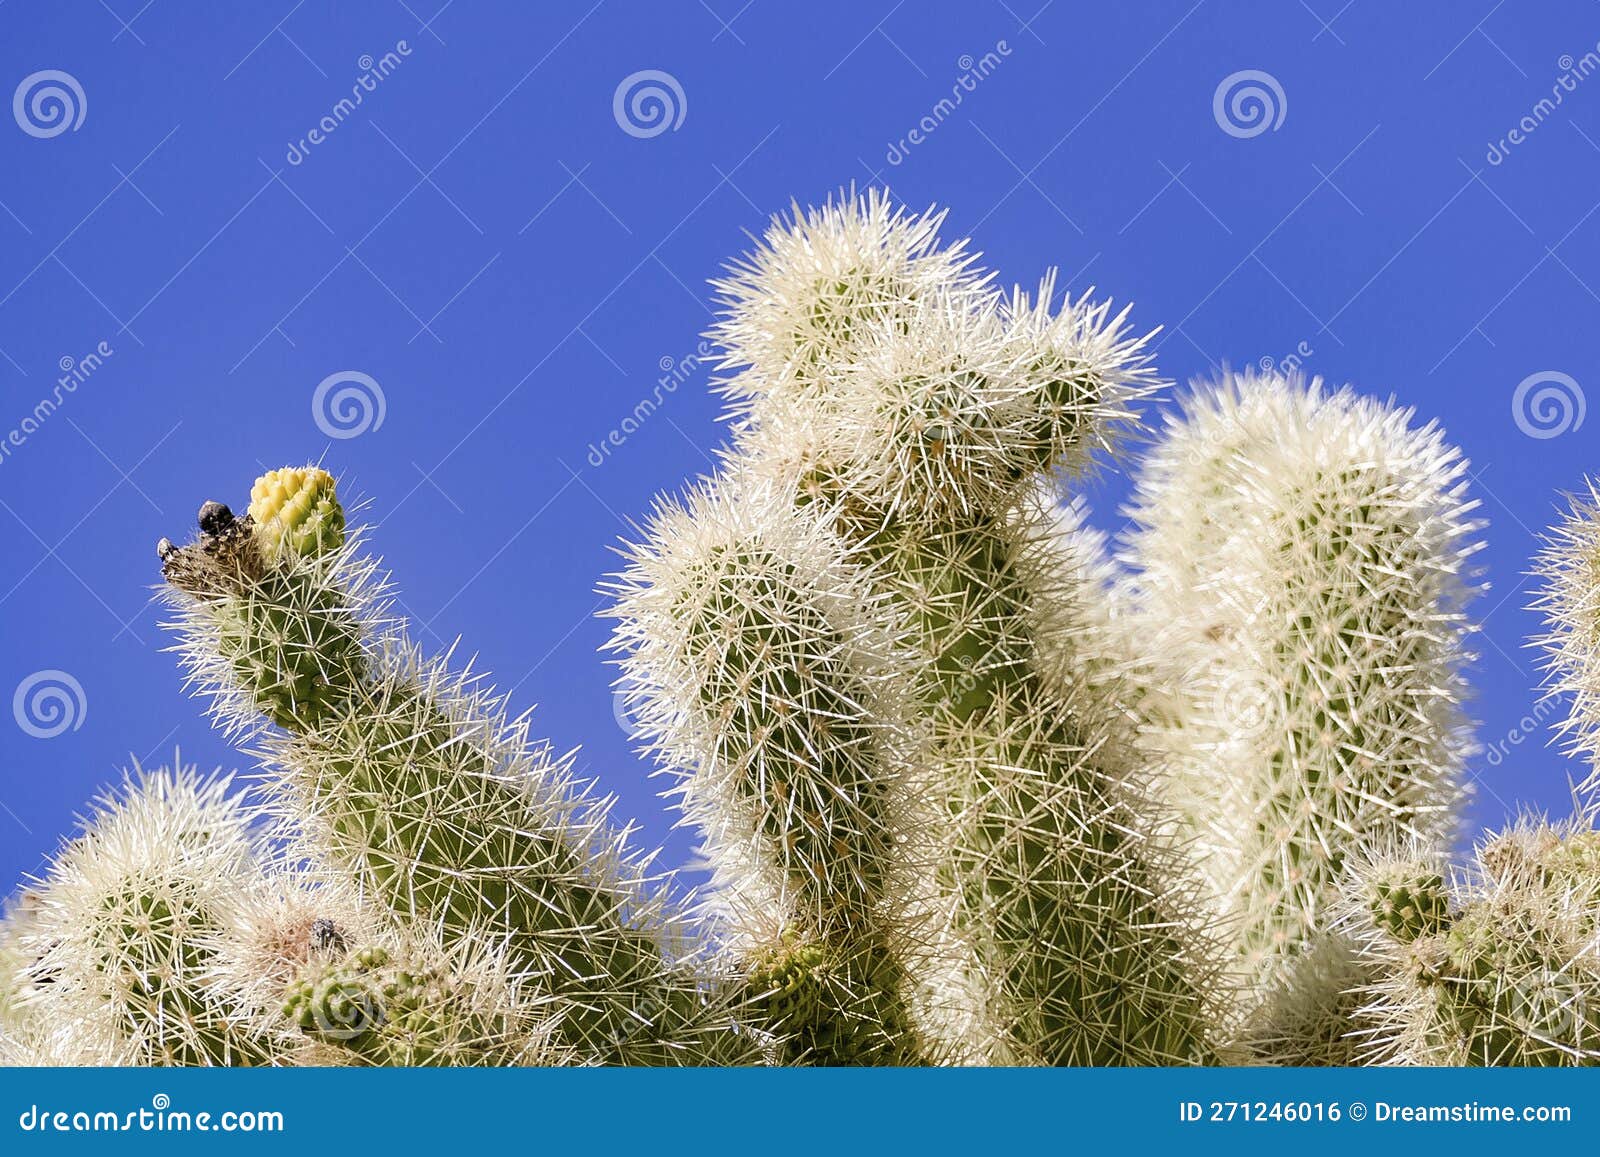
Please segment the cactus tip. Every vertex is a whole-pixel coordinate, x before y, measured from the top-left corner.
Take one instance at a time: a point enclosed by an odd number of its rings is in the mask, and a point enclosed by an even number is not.
[[[343,543],[345,524],[343,508],[337,497],[335,480],[328,472],[315,467],[273,469],[257,479],[252,488],[249,513],[264,547],[271,553],[283,549],[297,555],[322,554],[338,548]]]

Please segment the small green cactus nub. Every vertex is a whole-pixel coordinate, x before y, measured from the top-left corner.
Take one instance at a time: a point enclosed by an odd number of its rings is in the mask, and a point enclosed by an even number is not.
[[[849,945],[842,949],[789,933],[754,965],[747,981],[752,1011],[759,1022],[778,1034],[781,1063],[827,1066],[896,1065],[921,1064],[907,1008],[897,993],[903,982],[898,963],[890,953],[864,945]]]
[[[813,942],[789,945],[773,953],[757,965],[750,977],[750,988],[761,995],[756,998],[777,1024],[815,1023],[819,1014],[818,1000],[821,978],[828,967],[828,955],[823,945]]]
[[[313,967],[289,986],[284,997],[282,1013],[306,1037],[310,1049],[301,1062],[393,1066],[500,1066],[554,1062],[565,1059],[547,1046],[546,1033],[501,981],[506,978],[469,961],[461,973],[434,948],[418,956],[410,949],[399,955],[381,946],[369,946]]]
[[[1409,943],[1444,931],[1451,922],[1450,900],[1442,874],[1430,868],[1408,864],[1396,864],[1377,874],[1368,883],[1368,903],[1372,917],[1376,925],[1400,942]]]
[[[317,467],[273,469],[257,479],[252,488],[249,514],[259,539],[269,555],[281,550],[297,555],[324,554],[338,548],[344,542],[345,520],[343,509],[336,495],[336,484],[332,475]]]
[[[284,999],[284,1015],[307,1035],[352,1045],[377,1032],[395,1016],[420,1003],[412,999],[421,979],[402,969],[378,976],[392,962],[389,953],[381,948],[369,948],[355,952],[345,963],[325,965],[291,985]]]

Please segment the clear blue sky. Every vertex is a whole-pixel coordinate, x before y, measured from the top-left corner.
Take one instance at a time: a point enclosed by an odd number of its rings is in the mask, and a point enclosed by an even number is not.
[[[180,3],[177,0],[12,0],[0,7],[0,97],[41,71],[68,73],[83,95],[46,76],[24,93],[21,122],[0,107],[0,442],[53,395],[63,359],[82,364],[102,343],[111,352],[0,460],[0,700],[40,672],[66,671],[87,703],[76,730],[0,725],[0,882],[30,870],[129,756],[169,759],[174,747],[207,767],[244,763],[209,728],[166,653],[149,587],[157,579],[154,541],[184,533],[207,496],[241,503],[261,467],[319,458],[367,497],[406,606],[433,647],[459,636],[559,748],[582,745],[581,762],[683,863],[691,839],[670,818],[614,715],[595,584],[615,565],[609,548],[652,498],[708,467],[706,451],[720,440],[703,367],[606,456],[590,451],[695,350],[709,319],[706,279],[789,199],[817,201],[844,182],[886,181],[904,201],[950,207],[950,233],[968,234],[1007,280],[1030,281],[1057,264],[1076,289],[1094,283],[1163,327],[1159,364],[1182,380],[1300,351],[1306,370],[1400,400],[1446,427],[1467,452],[1491,526],[1477,680],[1484,743],[1501,743],[1535,701],[1526,562],[1560,492],[1600,468],[1600,414],[1558,436],[1535,438],[1513,419],[1518,384],[1600,404],[1600,75],[1575,77],[1600,38],[1594,3]],[[1565,811],[1570,767],[1537,734],[1476,769],[1475,824],[1499,824],[1519,801]],[[313,419],[318,384],[343,371],[367,375],[382,390],[384,418],[358,437],[332,438]],[[670,74],[681,120],[625,131],[613,112],[624,78],[648,69]],[[1247,70],[1269,74],[1281,119],[1256,135],[1213,111],[1218,87]],[[73,128],[26,97],[61,85],[76,105]],[[1121,488],[1106,482],[1094,494],[1101,520],[1113,526]],[[335,111],[368,74],[359,107]]]

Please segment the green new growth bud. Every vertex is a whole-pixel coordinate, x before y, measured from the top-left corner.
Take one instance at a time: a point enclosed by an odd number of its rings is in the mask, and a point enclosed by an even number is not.
[[[344,538],[343,514],[329,476],[314,468],[273,470],[255,483],[251,514],[236,520],[227,506],[210,501],[201,509],[199,538],[180,548],[164,539],[160,550],[164,574],[172,590],[188,596],[179,605],[205,609],[187,620],[188,625],[205,628],[204,662],[197,649],[186,649],[192,680],[216,699],[216,708],[229,727],[248,731],[258,710],[290,732],[315,727],[334,711],[367,675],[361,624],[338,593],[335,581],[371,586],[371,568],[337,548]],[[208,673],[218,661],[229,669],[231,677],[225,680]]]
[[[1368,903],[1373,921],[1381,929],[1399,941],[1406,943],[1443,932],[1451,921],[1450,900],[1442,873],[1427,865],[1399,862],[1382,865],[1367,877]]]
[[[344,542],[345,518],[332,475],[317,467],[272,469],[253,484],[248,512],[264,549],[270,556],[282,549],[298,555],[328,553],[339,548]]]
[[[438,949],[411,945],[400,956],[378,945],[346,953],[340,959],[313,966],[287,987],[282,1014],[313,1044],[306,1061],[373,1066],[510,1066],[561,1063],[561,1054],[549,1045],[548,1032],[517,999],[502,972],[486,959],[475,960],[469,970],[456,970]]]
[[[1600,880],[1586,872],[1568,873],[1565,865],[1586,860],[1595,833],[1574,823],[1553,827],[1527,820],[1486,842],[1447,923],[1436,918],[1416,935],[1418,920],[1401,920],[1403,935],[1395,937],[1389,909],[1370,902],[1384,887],[1405,875],[1398,864],[1377,864],[1358,872],[1351,885],[1357,906],[1367,907],[1367,919],[1353,918],[1349,925],[1360,938],[1363,964],[1375,973],[1363,1013],[1371,1023],[1369,1060],[1389,1060],[1407,1064],[1498,1066],[1600,1065],[1600,939],[1597,935]],[[1426,868],[1414,873],[1426,892],[1437,892]],[[1420,905],[1440,911],[1437,898]]]

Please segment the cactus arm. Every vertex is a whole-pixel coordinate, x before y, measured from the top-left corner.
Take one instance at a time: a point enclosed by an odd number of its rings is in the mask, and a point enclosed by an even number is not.
[[[1054,694],[1034,667],[1030,585],[1016,530],[997,519],[930,534],[892,526],[860,542],[912,615],[931,674],[925,705],[937,736],[953,828],[942,873],[967,936],[984,945],[998,989],[989,996],[1004,1039],[1003,1055],[1055,1064],[1164,1064],[1200,1062],[1211,1058],[1211,1011],[1197,981],[1207,970],[1207,948],[1183,915],[1182,866],[1151,839],[1148,806],[1113,754],[1115,738],[1107,721]],[[1164,867],[1177,876],[1158,886]]]
[[[1535,564],[1535,574],[1544,581],[1537,607],[1545,612],[1549,631],[1539,640],[1546,653],[1546,686],[1551,694],[1566,697],[1570,708],[1561,728],[1573,752],[1590,764],[1585,792],[1600,793],[1600,481],[1589,480],[1587,496],[1575,496],[1567,513],[1552,531]]]
[[[401,922],[438,926],[456,941],[483,930],[504,938],[517,963],[568,1004],[561,1024],[571,1046],[596,1059],[617,1063],[693,1063],[747,1059],[751,1050],[704,992],[701,976],[666,954],[672,930],[641,863],[625,854],[602,805],[588,799],[565,761],[529,741],[525,720],[507,721],[500,701],[418,653],[384,612],[385,593],[374,566],[345,541],[331,477],[312,471],[276,472],[257,484],[253,515],[237,521],[208,505],[211,528],[189,547],[163,546],[163,566],[179,612],[178,628],[191,675],[231,731],[262,735],[278,807],[318,857],[348,875]],[[262,715],[283,730],[266,731]]]
[[[1047,592],[1018,577],[1017,555],[1044,527],[1025,505],[1048,471],[1080,473],[1137,401],[1154,388],[1139,341],[1123,335],[1123,316],[1070,299],[1052,314],[1050,281],[1036,301],[1021,293],[1001,302],[955,248],[939,250],[929,219],[885,218],[876,199],[851,197],[806,217],[776,222],[760,250],[737,267],[726,319],[714,333],[740,371],[724,388],[735,401],[741,466],[793,489],[837,535],[917,644],[923,713],[931,719],[943,829],[942,907],[951,937],[975,951],[985,984],[973,1028],[990,1060],[1057,1063],[1166,1063],[1202,1058],[1209,1027],[1199,938],[1181,899],[1189,889],[1155,884],[1172,862],[1123,766],[1097,758],[1105,730],[1096,705],[1056,697],[1041,679],[1028,637]],[[830,295],[813,274],[820,266],[850,293]],[[820,351],[804,360],[783,355],[800,347]]]
[[[905,955],[916,945],[905,920],[919,835],[903,709],[907,696],[893,638],[873,620],[880,608],[823,531],[765,488],[728,483],[696,493],[685,506],[663,505],[617,584],[617,639],[642,728],[667,767],[679,774],[685,813],[709,837],[707,851],[723,908],[745,956],[753,1014],[776,1037],[785,1061],[844,1065],[924,1063],[928,1054],[912,1021]]]
[[[1198,396],[1147,464],[1138,485],[1130,559],[1138,574],[1138,613],[1153,644],[1155,681],[1179,691],[1152,714],[1146,742],[1172,769],[1172,795],[1194,834],[1216,904],[1231,924],[1245,1012],[1284,977],[1330,928],[1331,906],[1346,859],[1364,848],[1417,839],[1430,848],[1447,846],[1455,826],[1469,736],[1459,705],[1464,697],[1466,568],[1476,524],[1461,489],[1464,465],[1432,429],[1408,429],[1409,413],[1279,378],[1246,375]]]

